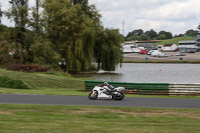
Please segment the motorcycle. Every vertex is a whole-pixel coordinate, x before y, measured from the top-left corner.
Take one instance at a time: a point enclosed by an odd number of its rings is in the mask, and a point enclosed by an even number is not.
[[[91,93],[89,93],[88,97],[90,100],[103,99],[111,99],[120,100],[124,99],[125,95],[124,94],[125,87],[119,87],[115,88],[111,85],[109,85],[106,81],[105,83],[98,85],[94,87]]]

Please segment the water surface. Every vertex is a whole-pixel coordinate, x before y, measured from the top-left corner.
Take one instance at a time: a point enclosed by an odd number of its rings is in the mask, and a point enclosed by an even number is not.
[[[101,74],[89,74],[75,75],[77,76],[87,78],[91,78],[97,80],[107,81],[124,82],[148,83],[200,83],[200,64],[154,64],[146,63],[148,64],[140,63],[124,63],[122,67],[118,67],[115,72],[110,72],[100,71]]]

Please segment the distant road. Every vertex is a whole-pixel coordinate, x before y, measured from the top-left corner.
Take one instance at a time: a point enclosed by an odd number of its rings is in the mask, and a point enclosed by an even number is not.
[[[141,107],[160,108],[181,108],[200,109],[200,99],[177,99],[159,98],[125,98],[125,99],[121,101],[109,100],[90,100],[85,96],[62,96],[42,95],[26,95],[22,94],[18,95],[12,94],[0,94],[0,104],[29,104],[48,105],[74,105],[93,106],[103,106],[122,107]]]

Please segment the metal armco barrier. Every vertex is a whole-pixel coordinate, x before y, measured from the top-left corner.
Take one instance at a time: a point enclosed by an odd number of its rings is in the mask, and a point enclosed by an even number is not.
[[[177,83],[177,84],[175,83],[173,84],[169,84],[169,94],[172,95],[200,95],[200,83],[192,84]]]
[[[125,93],[133,94],[146,95],[200,95],[200,83],[198,84],[183,84],[177,83],[172,84],[166,83],[139,83],[121,82],[107,82],[110,84],[114,86],[115,87],[120,87],[118,86],[125,87]],[[87,91],[91,91],[95,86],[100,84],[104,82],[105,81],[94,81],[86,80],[85,83],[85,90]]]

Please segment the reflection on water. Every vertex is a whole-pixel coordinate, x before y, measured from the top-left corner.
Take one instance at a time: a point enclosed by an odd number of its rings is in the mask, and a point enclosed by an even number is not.
[[[100,71],[100,74],[83,74],[75,75],[76,77],[89,78],[97,80],[107,81],[124,82],[148,83],[200,83],[200,64],[157,64],[131,63],[124,63],[121,69],[119,66],[115,72],[108,72]]]

